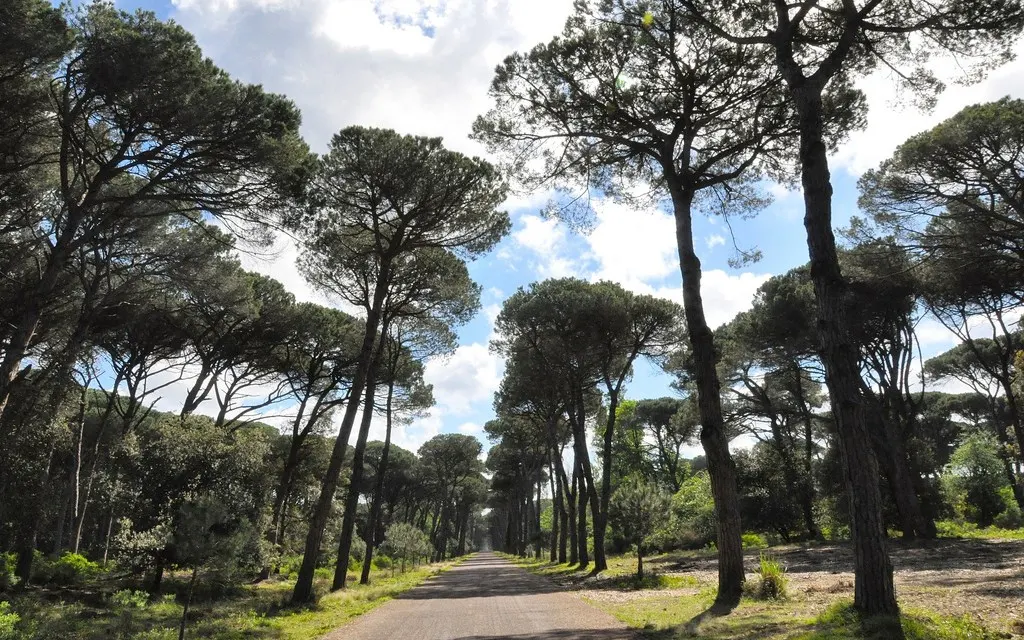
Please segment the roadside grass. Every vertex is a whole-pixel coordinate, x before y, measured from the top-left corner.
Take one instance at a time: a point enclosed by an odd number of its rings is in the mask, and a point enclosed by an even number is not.
[[[588,603],[614,616],[639,632],[640,637],[651,640],[667,640],[677,638],[695,638],[709,640],[889,640],[895,637],[892,619],[862,619],[852,607],[852,601],[839,595],[823,605],[820,592],[813,597],[798,591],[773,600],[758,597],[760,579],[757,573],[748,576],[748,587],[739,605],[729,615],[717,616],[709,612],[716,593],[714,583],[703,582],[688,574],[657,574],[657,582],[650,586],[620,586],[621,568],[635,559],[630,556],[609,557],[610,576],[601,581],[570,566],[510,556],[504,556],[526,569],[582,592]],[[993,640],[1010,636],[987,629],[969,616],[948,616],[904,604],[900,622],[905,640]],[[694,555],[685,552],[653,557],[651,563],[664,568]],[[597,589],[616,589],[625,593],[615,598],[600,597]],[[674,587],[693,589],[691,594],[665,594],[662,590]]]
[[[1004,529],[994,526],[990,526],[986,528],[980,528],[971,523],[961,523],[953,521],[937,521],[936,526],[939,538],[956,538],[986,540],[1024,540],[1024,529]]]
[[[221,640],[261,639],[308,640],[319,637],[457,564],[458,560],[421,567],[392,577],[389,571],[379,571],[368,585],[351,584],[343,591],[325,594],[314,606],[294,607],[288,604],[294,580],[272,580],[245,587],[236,594],[208,601],[194,602],[189,614],[188,638],[214,638]],[[33,589],[13,595],[12,610],[22,618],[16,629],[19,639],[29,640],[57,638],[93,639],[106,638],[129,638],[143,640],[176,640],[182,608],[173,594],[161,595],[141,608],[129,609],[119,608],[112,603],[109,592],[105,593],[94,588],[77,590],[55,590]],[[317,593],[326,593],[329,580],[318,579]],[[177,577],[168,578],[168,590],[173,590]]]

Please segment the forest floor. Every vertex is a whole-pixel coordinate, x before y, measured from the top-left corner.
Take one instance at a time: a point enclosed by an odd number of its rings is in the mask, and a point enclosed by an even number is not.
[[[293,607],[287,603],[295,580],[273,579],[252,585],[245,585],[217,597],[194,601],[188,617],[187,638],[312,640],[456,565],[458,561],[428,565],[393,575],[387,570],[373,571],[370,585],[359,585],[352,580],[347,589],[325,595],[313,606]],[[165,593],[135,607],[116,606],[112,595],[117,589],[130,588],[113,575],[72,589],[33,587],[1,597],[10,599],[12,611],[20,616],[13,638],[21,640],[66,639],[84,640],[118,638],[141,640],[177,640],[182,607],[175,593],[182,590],[187,576],[171,574],[163,580]],[[330,575],[318,575],[316,590],[326,593]]]
[[[637,560],[632,556],[617,556],[610,560],[610,570],[596,577],[569,567],[540,561],[518,561],[537,573],[545,574],[564,586],[578,591],[587,600],[653,638],[685,636],[716,639],[888,637],[849,631],[848,609],[853,590],[852,555],[849,545],[824,543],[780,546],[745,552],[748,583],[753,588],[759,581],[757,570],[761,553],[771,553],[785,566],[788,582],[786,599],[765,601],[745,597],[739,607],[725,618],[698,617],[713,602],[717,577],[717,562],[713,551],[678,552],[645,559],[645,568],[651,575],[639,584],[633,575]],[[893,542],[890,546],[899,601],[906,616],[903,625],[920,629],[906,635],[928,639],[972,639],[1024,637],[1024,540],[974,539],[940,539],[911,543]]]

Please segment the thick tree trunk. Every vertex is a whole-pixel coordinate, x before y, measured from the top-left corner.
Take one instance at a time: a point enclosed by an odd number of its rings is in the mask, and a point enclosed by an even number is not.
[[[865,417],[857,349],[851,338],[848,323],[848,285],[841,273],[832,226],[832,194],[822,114],[821,88],[808,86],[805,80],[803,87],[792,87],[799,117],[800,133],[800,159],[805,206],[804,224],[806,228],[812,278],[817,304],[817,320],[821,356],[826,372],[826,380],[837,425],[837,441],[843,465],[850,500],[855,574],[855,608],[867,615],[897,615],[899,611],[893,581],[893,569],[886,547],[878,479],[878,468],[871,446],[871,436]]]
[[[388,280],[387,268],[383,268],[375,288],[373,303],[367,316],[364,337],[360,353],[360,359],[350,387],[350,397],[323,481],[320,494],[312,516],[305,544],[302,563],[299,570],[291,599],[293,603],[307,603],[314,600],[313,579],[325,528],[330,515],[347,444],[370,373],[376,350],[377,332]]]
[[[693,353],[694,373],[701,426],[700,437],[707,459],[717,519],[718,571],[718,592],[715,605],[731,609],[739,603],[745,578],[741,540],[742,535],[735,467],[729,451],[721,404],[720,384],[716,367],[717,361],[712,332],[706,321],[701,294],[701,264],[694,250],[692,227],[692,192],[684,189],[669,177],[676,224],[676,236],[681,268],[684,308],[690,345]]]

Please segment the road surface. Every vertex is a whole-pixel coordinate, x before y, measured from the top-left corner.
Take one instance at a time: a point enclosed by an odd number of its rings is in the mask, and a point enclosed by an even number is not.
[[[561,590],[548,580],[531,574],[491,553],[480,553],[466,560],[457,566],[375,609],[327,635],[323,640],[496,640],[500,639],[537,640],[631,640],[634,636],[623,624],[611,616],[592,607],[576,596]]]

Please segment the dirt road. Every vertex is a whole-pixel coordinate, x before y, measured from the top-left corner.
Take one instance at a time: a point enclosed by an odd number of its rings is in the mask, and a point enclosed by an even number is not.
[[[461,564],[327,635],[324,640],[496,640],[501,638],[547,640],[626,640],[634,638],[631,632],[615,618],[590,606],[577,596],[561,590],[546,579],[530,574],[493,554],[481,553],[468,559]]]

